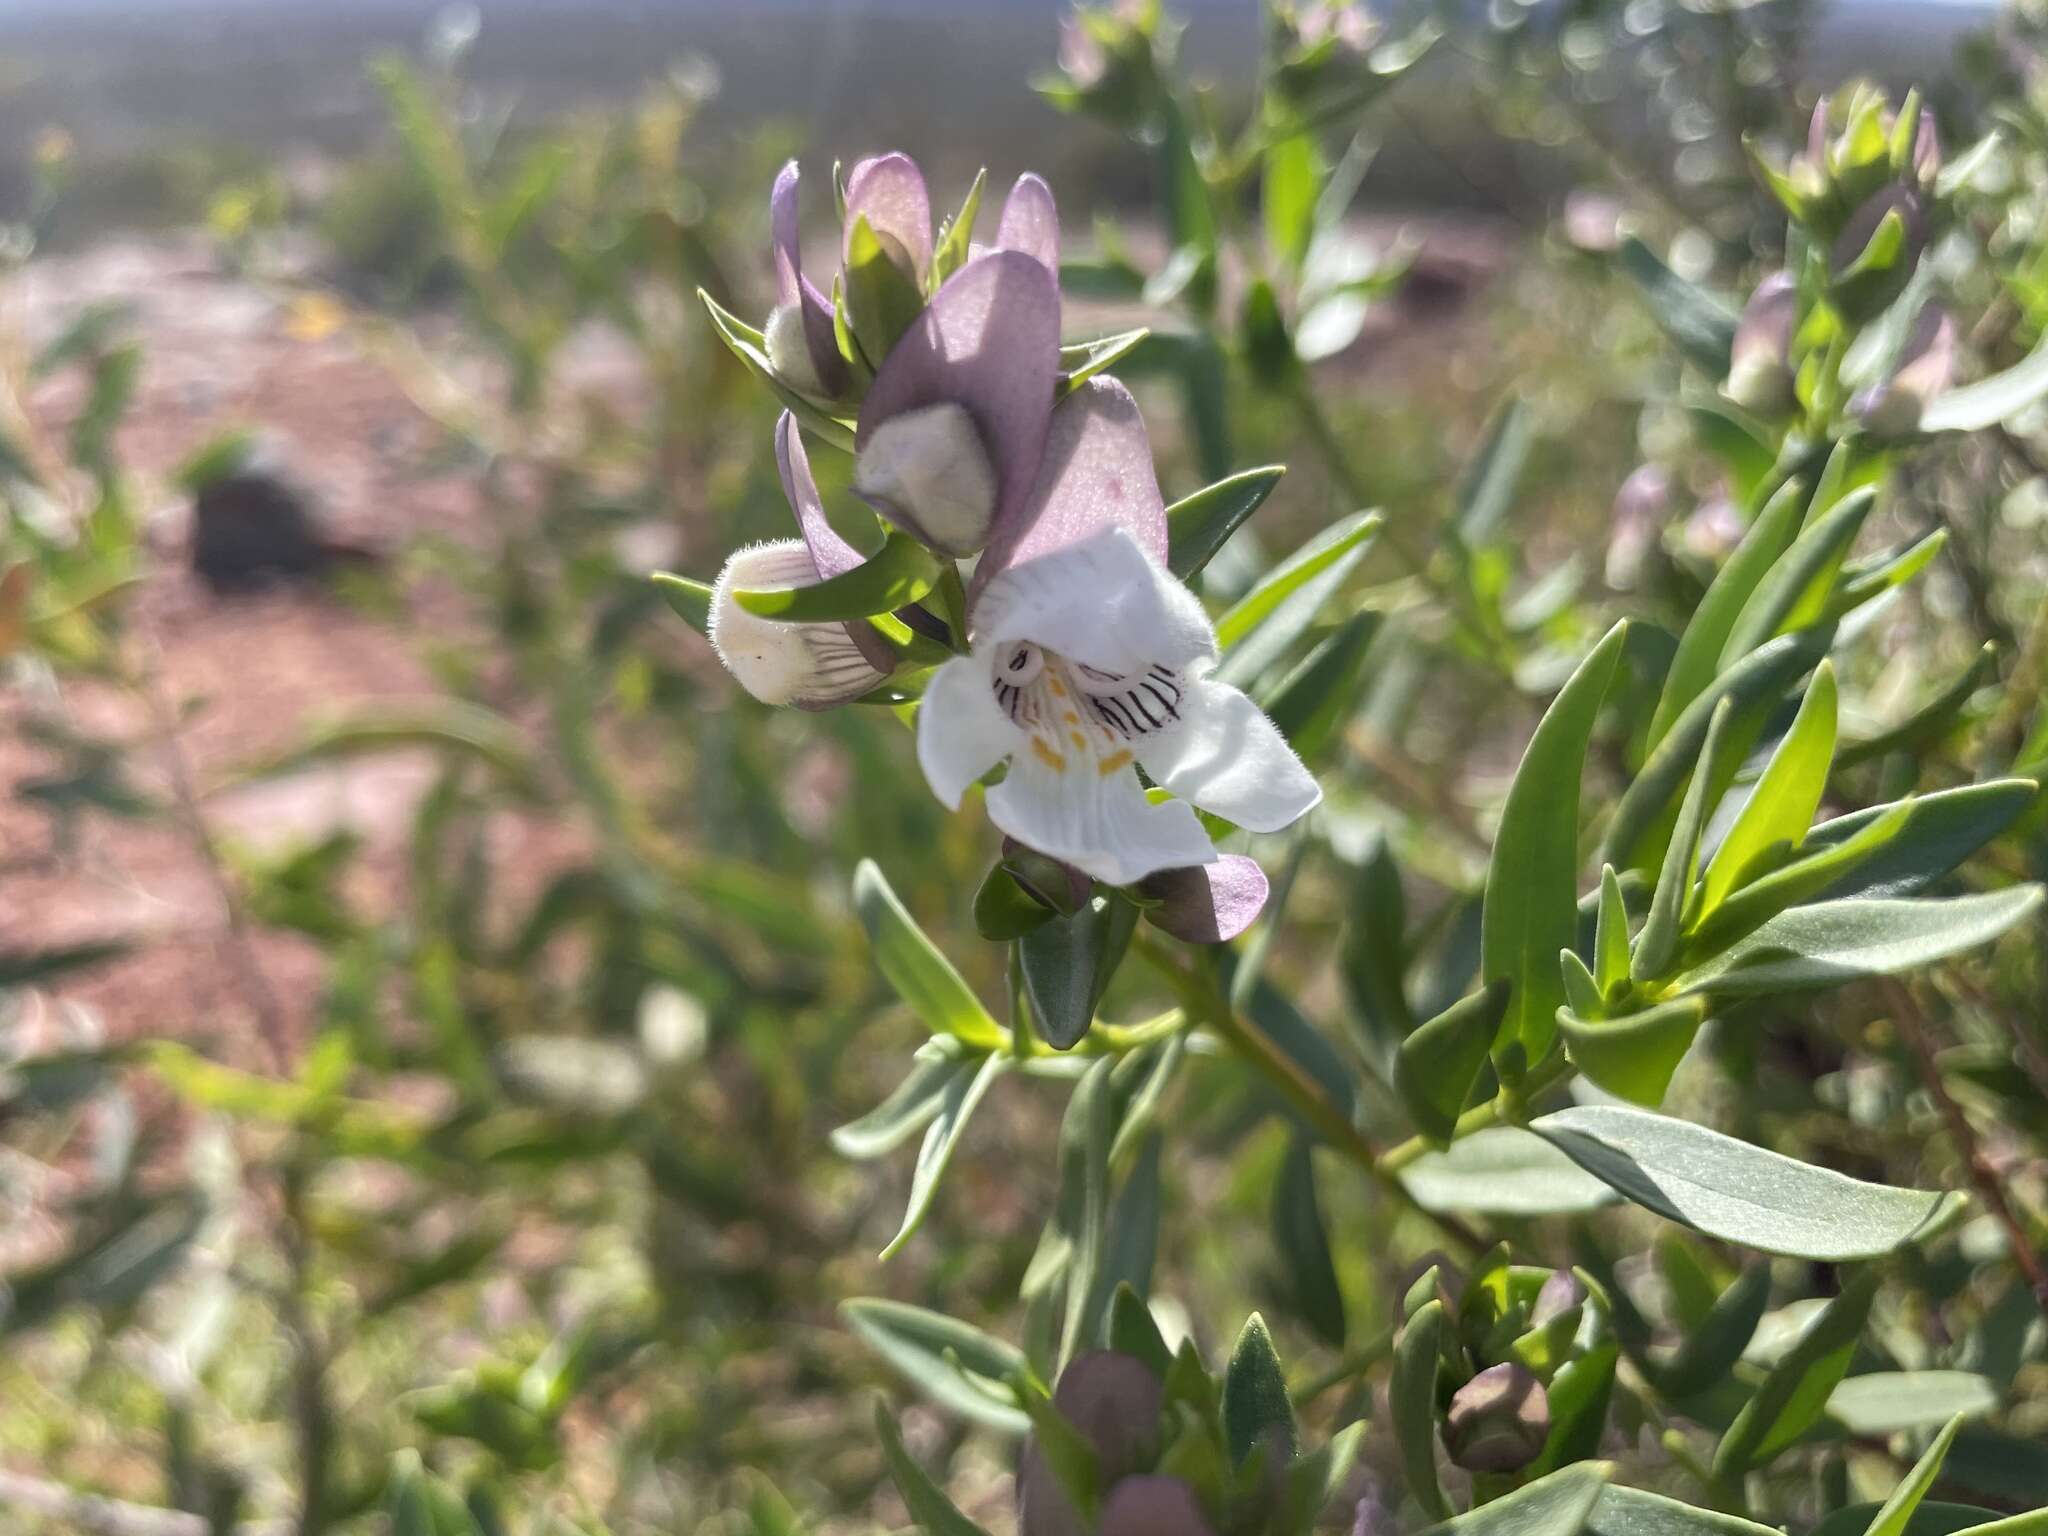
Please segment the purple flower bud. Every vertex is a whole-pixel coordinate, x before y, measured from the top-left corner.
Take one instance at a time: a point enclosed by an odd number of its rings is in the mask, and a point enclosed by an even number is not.
[[[1257,861],[1243,855],[1223,855],[1211,864],[1161,871],[1140,882],[1141,891],[1161,903],[1144,914],[1154,925],[1188,942],[1207,944],[1225,943],[1249,927],[1262,909],[1270,890],[1267,879]]]
[[[1062,1373],[1051,1402],[1097,1456],[1098,1487],[1113,1493],[1118,1484],[1150,1468],[1160,1451],[1163,1386],[1149,1368],[1136,1357],[1110,1350],[1078,1355]],[[1086,1536],[1087,1527],[1067,1497],[1034,1439],[1026,1444],[1018,1480],[1019,1536]],[[1105,1503],[1102,1536],[1109,1533]],[[1134,1525],[1133,1534],[1147,1528]]]
[[[778,173],[771,195],[771,224],[777,280],[777,306],[766,327],[771,362],[799,388],[831,398],[847,387],[848,373],[836,341],[832,308],[828,299],[802,274],[798,201],[799,167],[793,159]],[[798,368],[797,363],[807,353],[809,368]]]
[[[1670,473],[1661,465],[1646,462],[1631,472],[1617,492],[1612,509],[1609,541],[1604,572],[1608,586],[1619,591],[1630,590],[1638,579],[1645,556],[1668,519],[1673,498]]]
[[[1212,1528],[1190,1486],[1175,1478],[1159,1476],[1128,1477],[1111,1489],[1104,1501],[1098,1523],[1099,1536],[1212,1536]]]
[[[1479,1372],[1454,1394],[1441,1429],[1445,1446],[1453,1462],[1473,1472],[1514,1472],[1527,1465],[1541,1453],[1550,1431],[1550,1416],[1545,1390],[1534,1374],[1519,1364],[1503,1363]]]
[[[1950,385],[1954,372],[1956,332],[1952,318],[1942,309],[1931,306],[1917,317],[1914,330],[1898,366],[1889,379],[1859,393],[1850,403],[1850,413],[1876,437],[1897,437],[1915,432],[1925,407]]]
[[[1532,1327],[1540,1327],[1583,1303],[1587,1295],[1585,1287],[1570,1270],[1558,1270],[1553,1273],[1540,1289],[1529,1318]]]
[[[895,152],[859,161],[847,177],[844,261],[849,259],[852,230],[863,217],[893,257],[907,263],[909,276],[922,289],[930,269],[933,241],[929,196],[924,178],[916,163],[906,155]]]
[[[1776,272],[1762,280],[1744,307],[1733,341],[1726,393],[1736,404],[1758,416],[1773,418],[1787,414],[1796,403],[1790,353],[1798,317],[1797,283],[1788,272]]]

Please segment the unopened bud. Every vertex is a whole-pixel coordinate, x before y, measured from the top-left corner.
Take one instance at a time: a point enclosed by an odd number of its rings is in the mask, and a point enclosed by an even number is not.
[[[1540,1327],[1583,1303],[1587,1295],[1586,1288],[1570,1270],[1558,1270],[1553,1273],[1540,1289],[1528,1319],[1532,1327]]]
[[[800,303],[780,305],[771,312],[763,329],[764,345],[770,365],[781,379],[803,393],[818,395],[825,393],[810,349]]]
[[[974,553],[987,543],[998,495],[995,476],[975,421],[965,408],[950,400],[900,414],[881,423],[856,456],[854,489],[933,548],[956,557]]]
[[[1955,326],[1945,311],[1930,307],[1917,318],[1913,335],[1899,366],[1888,379],[1858,394],[1850,403],[1850,413],[1875,437],[1897,437],[1916,432],[1924,408],[1951,384],[1954,370]]]
[[[1763,279],[1745,306],[1733,340],[1726,393],[1732,401],[1753,414],[1768,419],[1787,415],[1796,403],[1793,376],[1789,360],[1798,311],[1797,285],[1789,273],[1777,272]]]
[[[709,614],[709,638],[721,662],[750,695],[770,705],[821,708],[843,703],[869,692],[885,679],[856,644],[843,623],[788,623],[756,615],[741,607],[733,594],[739,589],[795,588],[817,584],[820,576],[806,545],[798,539],[745,547],[731,557],[715,583]]]
[[[1639,578],[1646,557],[1669,517],[1672,503],[1671,476],[1663,466],[1648,462],[1634,469],[1618,489],[1613,505],[1604,573],[1608,585],[1617,590],[1630,590]]]
[[[1443,1424],[1443,1442],[1453,1462],[1469,1471],[1506,1473],[1519,1470],[1540,1455],[1550,1432],[1550,1415],[1545,1390],[1536,1376],[1520,1364],[1504,1363],[1481,1371],[1454,1394]]]

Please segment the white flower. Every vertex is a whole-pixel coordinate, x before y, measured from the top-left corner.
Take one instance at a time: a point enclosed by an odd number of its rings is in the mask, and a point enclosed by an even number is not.
[[[1208,676],[1218,659],[1214,631],[1198,600],[1148,555],[1128,530],[1113,527],[1003,569],[976,600],[971,654],[942,665],[925,693],[918,720],[918,759],[936,795],[951,808],[993,765],[1008,760],[1008,775],[986,795],[990,819],[1014,839],[1112,885],[1127,885],[1159,871],[1209,863],[1219,857],[1191,804],[1254,832],[1278,831],[1320,800],[1320,788],[1273,725],[1243,693]],[[1177,798],[1154,803],[1136,776],[1139,769]]]
[[[721,662],[749,694],[767,704],[822,708],[856,699],[886,680],[887,674],[876,667],[845,623],[788,623],[751,614],[734,599],[734,589],[791,588],[815,585],[821,578],[812,553],[803,540],[792,539],[748,546],[734,553],[715,582],[709,613],[708,636]]]

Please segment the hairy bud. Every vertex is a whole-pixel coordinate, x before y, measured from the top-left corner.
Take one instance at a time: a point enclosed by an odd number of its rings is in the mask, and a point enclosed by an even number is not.
[[[709,638],[721,662],[749,694],[765,703],[821,709],[859,697],[886,679],[856,645],[844,623],[787,623],[752,614],[738,604],[734,590],[810,586],[819,580],[816,565],[802,540],[787,540],[742,548],[730,558],[714,585],[709,617]]]
[[[1519,1364],[1505,1363],[1481,1371],[1454,1394],[1443,1424],[1443,1442],[1453,1462],[1471,1472],[1506,1472],[1519,1470],[1540,1455],[1551,1428],[1546,1391],[1534,1374]]]
[[[856,458],[854,489],[935,549],[958,557],[973,553],[986,544],[998,497],[995,475],[975,421],[964,407],[949,400],[886,419],[876,429]]]
[[[770,314],[763,331],[765,348],[770,363],[776,374],[799,391],[815,395],[826,394],[811,353],[800,304],[779,305]]]

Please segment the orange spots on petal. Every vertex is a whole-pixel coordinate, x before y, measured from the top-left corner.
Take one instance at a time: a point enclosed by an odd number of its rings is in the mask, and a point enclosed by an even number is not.
[[[1131,764],[1134,755],[1126,749],[1119,751],[1100,761],[1097,768],[1100,774],[1106,777]]]
[[[1039,759],[1056,772],[1064,773],[1066,766],[1066,760],[1063,755],[1052,749],[1042,737],[1032,736],[1031,743],[1034,753]]]
[[[1080,718],[1076,712],[1069,710],[1064,713],[1064,721],[1070,725],[1080,725]]]
[[[1064,698],[1066,694],[1066,689],[1058,677],[1050,675],[1047,680],[1054,696]]]
[[[1077,730],[1069,733],[1070,738],[1075,747],[1086,750],[1087,738]]]

